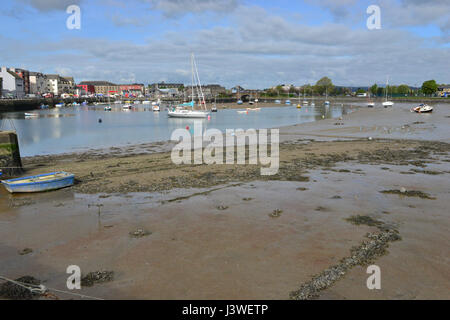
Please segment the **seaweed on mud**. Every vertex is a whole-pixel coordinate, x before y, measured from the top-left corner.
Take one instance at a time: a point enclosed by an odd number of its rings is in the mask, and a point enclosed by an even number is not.
[[[270,212],[269,217],[273,218],[277,218],[280,217],[283,212],[284,211],[280,209],[276,209],[271,213]]]
[[[109,282],[114,280],[114,272],[112,271],[95,271],[97,272],[92,272],[81,278],[81,285],[84,286],[90,287],[96,284],[101,283]]]
[[[409,170],[415,173],[420,173],[430,175],[439,175],[443,174],[443,172],[428,170],[422,170],[413,169]]]
[[[22,300],[28,300],[37,299],[39,296],[39,294],[33,294],[30,290],[16,284],[9,282],[4,282],[0,287],[0,297],[5,299]],[[31,276],[24,276],[14,280],[17,282],[24,284],[36,285],[40,285],[41,283],[39,280]]]
[[[379,226],[384,223],[383,222],[376,220],[370,217],[371,216],[355,215],[357,216],[352,216],[348,218],[344,219],[347,221],[355,225],[362,225],[375,226]]]
[[[136,230],[129,233],[130,236],[134,238],[142,238],[148,236],[152,234],[153,233],[144,229],[139,228],[139,229]]]
[[[346,273],[356,266],[365,266],[373,263],[377,258],[386,254],[390,242],[398,241],[402,239],[396,230],[389,229],[382,231],[379,233],[371,233],[367,234],[368,240],[364,240],[359,246],[353,247],[350,251],[350,256],[340,260],[339,263],[328,268],[319,274],[314,276],[311,280],[301,285],[299,290],[290,293],[290,298],[296,300],[307,300],[317,298],[322,291],[330,287],[335,283],[346,275]]]
[[[24,248],[23,250],[19,251],[19,255],[26,255],[31,253],[34,251],[30,248]]]
[[[380,193],[387,194],[394,194],[402,196],[411,197],[417,197],[425,199],[434,200],[437,198],[433,197],[430,195],[421,191],[413,190],[404,190],[382,190],[384,191],[380,191]]]

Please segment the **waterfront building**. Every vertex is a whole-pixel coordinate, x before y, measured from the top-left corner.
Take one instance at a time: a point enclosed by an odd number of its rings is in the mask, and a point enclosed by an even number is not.
[[[46,75],[45,89],[46,93],[51,93],[55,96],[59,95],[58,86],[59,75],[51,74],[48,75]]]
[[[41,94],[46,92],[46,77],[43,73],[35,72],[29,72],[30,92],[32,94]]]
[[[124,85],[119,85],[120,89],[120,93],[123,95],[129,94],[137,96],[144,95],[145,93],[145,88],[144,84],[122,84]]]
[[[2,97],[3,87],[3,80],[0,76],[0,99]]]
[[[80,85],[84,86],[86,85],[90,85],[94,87],[95,94],[108,95],[112,92],[120,93],[120,86],[117,85],[110,82],[104,81],[84,81],[79,84]]]
[[[440,86],[439,86],[437,91],[439,96],[444,97],[450,97],[450,85],[442,85]]]
[[[65,93],[68,94],[75,94],[75,82],[73,77],[59,77],[58,82],[58,90],[59,94]]]
[[[91,95],[95,94],[95,89],[94,85],[90,84],[83,84],[81,83],[75,86],[80,90],[80,95]]]
[[[30,86],[29,71],[24,69],[18,68],[9,68],[9,71],[16,73],[19,77],[23,79],[24,85],[24,93],[26,94],[30,94]]]
[[[8,70],[6,67],[2,66],[0,70],[0,78],[2,78],[2,95],[6,97],[6,96],[10,96],[16,98],[22,98],[25,96],[24,81],[20,76],[13,71]]]

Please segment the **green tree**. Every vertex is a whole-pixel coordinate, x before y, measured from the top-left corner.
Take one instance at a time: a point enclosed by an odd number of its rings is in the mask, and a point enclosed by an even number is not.
[[[424,94],[428,94],[430,95],[434,94],[437,90],[438,87],[436,81],[434,80],[427,80],[429,81],[425,81],[422,86],[422,90]]]
[[[328,94],[332,94],[333,90],[334,90],[334,86],[330,78],[326,77],[324,77],[317,81],[317,82],[315,86],[316,88],[316,92],[317,92],[322,95],[323,94],[326,92],[328,92]]]
[[[377,95],[378,89],[378,88],[377,84],[375,84],[370,87],[370,91],[372,95]]]
[[[360,88],[356,91],[356,94],[362,94],[366,92],[364,89]]]
[[[410,89],[408,85],[404,84],[397,86],[397,93],[400,94],[405,95],[410,93]]]

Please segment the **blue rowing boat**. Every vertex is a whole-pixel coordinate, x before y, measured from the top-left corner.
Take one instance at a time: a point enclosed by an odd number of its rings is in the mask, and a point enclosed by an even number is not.
[[[74,185],[74,175],[69,173],[63,172],[55,172],[51,173],[14,179],[1,181],[1,182],[9,192],[14,193],[25,193],[40,192],[60,189]]]

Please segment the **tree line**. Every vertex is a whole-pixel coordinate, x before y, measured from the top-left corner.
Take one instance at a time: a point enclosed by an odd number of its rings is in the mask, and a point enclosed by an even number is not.
[[[274,88],[266,89],[266,95],[275,97],[281,94],[287,94],[296,96],[305,94],[306,95],[317,95],[321,96],[326,94],[331,95],[352,95],[352,89],[348,87],[335,86],[330,78],[324,77],[319,80],[314,85],[306,84],[300,87],[296,87],[292,86],[287,90],[281,85]],[[415,88],[408,86],[410,85],[402,84],[397,86],[393,85],[385,87],[381,87],[376,84],[373,85],[366,90],[363,88],[356,89],[356,94],[369,92],[373,96],[382,96],[386,95],[386,89],[389,96],[390,95],[432,95],[436,93],[439,86],[444,84],[437,84],[435,80],[429,80],[424,82],[420,88]]]

